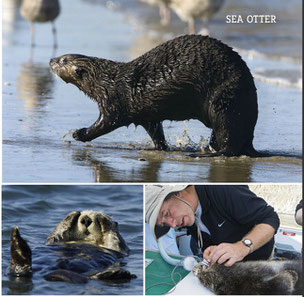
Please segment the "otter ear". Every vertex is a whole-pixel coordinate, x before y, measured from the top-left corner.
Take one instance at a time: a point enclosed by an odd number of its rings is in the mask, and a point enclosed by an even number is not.
[[[84,68],[75,66],[72,66],[72,69],[76,75],[79,79],[82,79],[84,73],[86,73],[86,70]]]
[[[76,211],[70,213],[60,222],[49,236],[46,241],[46,245],[68,241],[70,240],[69,235],[71,230],[77,223],[78,219],[80,215],[80,212]]]

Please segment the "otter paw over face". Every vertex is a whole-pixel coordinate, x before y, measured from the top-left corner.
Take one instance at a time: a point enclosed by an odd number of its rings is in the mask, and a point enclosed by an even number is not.
[[[90,211],[86,210],[81,212],[71,212],[58,224],[52,233],[51,233],[46,242],[46,245],[78,242],[82,242],[110,249],[120,253],[124,255],[128,255],[129,249],[120,234],[118,228],[118,224],[107,215],[100,211]]]

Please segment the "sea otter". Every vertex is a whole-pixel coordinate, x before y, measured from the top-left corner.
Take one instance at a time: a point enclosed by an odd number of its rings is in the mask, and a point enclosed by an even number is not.
[[[230,267],[226,267],[216,263],[212,264],[209,268],[205,268],[199,264],[194,267],[192,271],[199,279],[202,284],[213,292],[219,295],[303,295],[302,286],[303,281],[302,276],[302,259],[296,260],[283,260],[261,261],[255,261],[239,262]]]
[[[86,283],[89,279],[102,280],[111,280],[128,281],[136,276],[128,271],[120,268],[118,259],[128,255],[129,249],[119,232],[117,222],[113,221],[109,216],[100,211],[75,211],[68,214],[63,221],[61,221],[47,239],[46,245],[54,245],[54,252],[61,256],[53,265],[48,265],[46,268],[48,272],[43,277],[49,281],[65,281],[75,283]],[[20,235],[18,227],[14,227],[11,232],[11,264],[9,268],[9,275],[19,277],[31,277],[33,272],[32,263],[32,255],[31,250],[24,239]]]
[[[234,156],[245,155],[254,156],[258,155],[252,144],[258,113],[257,95],[253,78],[246,64],[239,55],[230,47],[218,40],[207,36],[195,35],[185,35],[166,42],[158,46],[131,62],[124,63],[76,54],[67,54],[50,60],[50,65],[52,72],[60,77],[67,83],[72,83],[91,98],[97,102],[100,114],[95,123],[89,127],[77,130],[72,134],[75,139],[84,142],[90,141],[123,126],[127,126],[132,123],[143,126],[154,142],[156,149],[166,150],[168,146],[164,136],[162,121],[167,120],[179,121],[192,119],[196,119],[200,121],[212,130],[209,146],[216,155]]]

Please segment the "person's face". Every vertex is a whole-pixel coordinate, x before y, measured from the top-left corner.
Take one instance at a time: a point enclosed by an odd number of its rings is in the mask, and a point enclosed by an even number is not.
[[[160,209],[157,220],[156,224],[159,225],[166,225],[172,228],[190,226],[194,224],[195,219],[194,214],[191,208],[186,204],[182,201],[178,200],[177,198],[173,196],[172,198],[166,201],[164,201]]]

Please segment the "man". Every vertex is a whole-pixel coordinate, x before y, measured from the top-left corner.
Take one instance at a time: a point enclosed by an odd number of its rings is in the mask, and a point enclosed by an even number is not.
[[[236,262],[244,260],[250,260],[269,259],[272,255],[274,243],[274,235],[279,226],[279,218],[273,208],[249,190],[248,186],[218,185],[149,185],[145,187],[146,220],[149,224],[152,233],[156,239],[168,232],[169,228],[186,227],[193,238],[191,246],[195,254],[203,253],[203,257],[209,261],[231,266]]]

